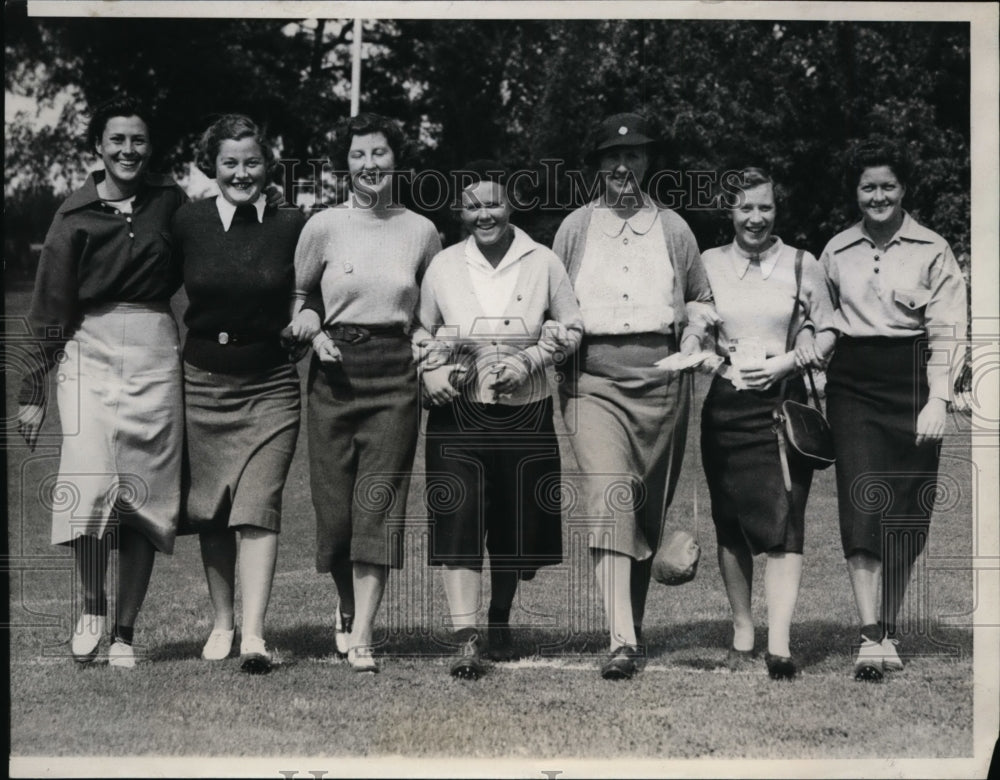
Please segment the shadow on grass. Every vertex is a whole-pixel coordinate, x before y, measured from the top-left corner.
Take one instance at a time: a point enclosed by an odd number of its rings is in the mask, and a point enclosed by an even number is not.
[[[693,670],[712,671],[725,665],[731,626],[725,620],[703,620],[646,628],[643,638],[650,661]],[[833,665],[841,667],[850,664],[856,636],[856,628],[828,621],[805,621],[792,626],[792,652],[801,668]],[[515,626],[512,626],[514,644],[519,656],[569,660],[587,660],[601,655],[607,651],[607,635],[602,632],[574,632]],[[936,626],[932,630],[921,633],[911,627],[904,628],[900,635],[904,657],[934,657],[955,661],[972,659],[973,637],[969,630]],[[433,632],[423,629],[400,630],[387,634],[384,628],[377,629],[375,639],[377,652],[384,656],[419,658],[427,657],[439,658],[455,652],[449,631],[440,629]],[[329,658],[334,656],[333,635],[330,624],[308,623],[268,632],[268,644],[281,650],[289,663],[308,658]],[[201,650],[200,639],[165,644],[152,649],[152,660],[180,660],[199,657]],[[761,657],[767,645],[766,629],[758,627],[755,643]]]

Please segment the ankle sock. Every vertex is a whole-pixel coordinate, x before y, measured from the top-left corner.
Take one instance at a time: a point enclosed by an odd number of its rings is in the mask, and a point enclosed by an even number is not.
[[[868,624],[862,626],[860,631],[862,638],[876,643],[881,642],[884,637],[884,633],[881,626],[877,624]]]
[[[134,626],[123,626],[116,623],[113,633],[113,641],[119,641],[128,645],[132,645],[134,636]]]

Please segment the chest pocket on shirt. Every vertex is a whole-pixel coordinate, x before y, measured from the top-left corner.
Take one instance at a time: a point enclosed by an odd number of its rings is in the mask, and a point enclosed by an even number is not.
[[[931,291],[926,289],[916,289],[898,288],[893,291],[894,309],[901,322],[914,327],[922,327],[924,323],[924,311],[931,298]]]

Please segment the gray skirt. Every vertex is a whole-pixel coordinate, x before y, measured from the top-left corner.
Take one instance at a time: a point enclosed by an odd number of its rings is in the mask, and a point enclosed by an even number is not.
[[[580,357],[581,367],[578,377],[560,385],[562,411],[580,473],[563,475],[569,495],[567,513],[570,524],[587,530],[589,547],[627,554],[637,561],[650,558],[659,541],[664,517],[680,473],[686,437],[691,391],[689,375],[669,378],[652,364],[677,350],[674,337],[650,333],[632,336],[585,337]]]
[[[63,437],[58,479],[49,492],[52,502],[52,544],[65,544],[82,535],[102,537],[119,523],[143,533],[160,552],[172,553],[179,515],[183,430],[183,411],[177,326],[166,303],[159,305],[117,303],[90,310],[66,345],[64,359],[56,366],[57,398]]]
[[[281,526],[282,492],[295,450],[300,424],[300,387],[295,365],[287,364],[249,374],[226,374],[208,371],[184,362],[184,385],[186,436],[182,522],[179,533],[202,533],[224,530],[231,527],[252,526],[278,532]]]

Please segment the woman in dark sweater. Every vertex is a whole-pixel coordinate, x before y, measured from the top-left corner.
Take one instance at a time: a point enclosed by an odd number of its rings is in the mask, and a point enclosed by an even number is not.
[[[95,660],[105,628],[108,604],[105,589],[110,548],[117,548],[117,602],[108,665],[126,669],[134,667],[133,628],[148,587],[156,552],[172,553],[179,509],[182,436],[181,383],[177,328],[167,303],[179,285],[168,235],[171,218],[187,197],[171,178],[147,173],[152,150],[149,115],[134,99],[117,96],[96,108],[88,129],[88,144],[104,165],[62,203],[53,220],[40,257],[30,315],[33,339],[19,399],[18,427],[28,446],[34,449],[48,403],[47,374],[58,362],[56,399],[63,436],[58,478],[51,489],[52,543],[72,546],[84,604],[72,635],[71,652],[79,664]]]
[[[184,348],[184,388],[187,439],[181,532],[198,532],[215,622],[202,654],[208,661],[228,657],[234,636],[234,585],[238,542],[242,604],[241,669],[252,674],[268,672],[272,658],[263,641],[263,624],[271,590],[280,528],[282,491],[297,441],[300,413],[300,393],[297,372],[281,342],[280,333],[291,313],[294,250],[305,220],[298,210],[267,207],[263,192],[272,158],[258,128],[248,117],[227,114],[207,129],[202,138],[198,166],[217,181],[221,196],[187,205],[176,214],[173,231],[189,302],[184,320],[189,330]]]

